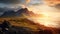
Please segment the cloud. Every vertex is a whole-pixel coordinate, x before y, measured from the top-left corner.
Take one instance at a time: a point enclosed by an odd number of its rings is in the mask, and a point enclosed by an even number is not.
[[[0,0],[0,3],[9,4],[14,4],[23,3],[27,3],[31,0]]]
[[[26,3],[28,3],[32,0],[26,0]]]
[[[53,6],[57,4],[60,4],[60,0],[43,0],[45,4]]]
[[[7,3],[5,4],[14,3],[19,3],[21,1],[17,0],[0,0],[0,3]]]
[[[54,7],[58,9],[60,9],[60,0],[44,0],[44,3],[47,5]]]
[[[26,5],[31,1],[29,0],[0,0],[0,7],[15,7],[15,8],[20,6],[21,7],[23,6],[21,5]]]
[[[58,9],[60,9],[60,4],[56,4],[54,7]]]
[[[30,5],[35,5],[33,6],[38,5],[39,5],[43,4],[42,0],[31,0]]]

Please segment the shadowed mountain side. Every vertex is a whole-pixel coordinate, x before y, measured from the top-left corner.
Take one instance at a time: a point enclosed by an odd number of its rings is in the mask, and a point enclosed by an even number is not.
[[[16,16],[14,17],[22,16],[22,12],[24,14],[25,12],[26,16],[29,11],[27,8],[21,8],[23,9],[19,9],[19,10],[15,12],[14,10],[10,10],[3,12],[5,13],[0,16],[1,17],[13,17]]]
[[[13,10],[9,10],[9,11],[4,12],[4,14],[0,16],[1,17],[6,17],[15,16],[16,11],[15,13]]]

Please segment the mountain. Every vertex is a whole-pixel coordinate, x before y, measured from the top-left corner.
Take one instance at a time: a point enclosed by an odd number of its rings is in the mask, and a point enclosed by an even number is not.
[[[16,13],[17,16],[19,16],[23,13],[26,13],[30,11],[26,8],[21,8],[23,9],[19,9]]]
[[[17,13],[12,10],[8,10],[10,11],[5,11],[0,17],[6,17],[15,16],[15,13]]]
[[[0,17],[14,17],[22,15],[22,13],[26,14],[27,15],[29,11],[27,8],[21,8],[23,9],[19,9],[19,10],[15,12],[14,10],[9,10],[4,12]]]

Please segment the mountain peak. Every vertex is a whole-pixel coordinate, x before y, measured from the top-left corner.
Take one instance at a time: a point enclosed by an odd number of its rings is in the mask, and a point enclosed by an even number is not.
[[[23,9],[19,9],[19,10],[15,12],[14,10],[9,10],[4,12],[0,17],[9,17],[16,16],[14,17],[19,16],[23,13],[26,13],[30,11],[26,8],[21,8]]]

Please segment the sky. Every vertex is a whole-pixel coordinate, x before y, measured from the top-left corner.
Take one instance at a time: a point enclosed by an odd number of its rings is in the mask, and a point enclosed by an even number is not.
[[[58,27],[56,26],[60,27],[60,0],[0,0],[0,8],[5,8],[3,7],[7,8],[5,7],[10,8],[19,8],[17,7],[22,8],[28,8],[28,10],[29,10],[36,14],[40,14],[45,15],[41,18],[42,17],[38,17],[38,19],[37,17],[31,18],[30,17],[31,20],[39,22],[39,24],[46,25],[44,26],[48,26],[51,27],[49,26],[54,27]],[[3,11],[2,13],[0,9],[0,15],[4,14],[3,13]],[[35,18],[36,18],[37,18],[36,20]],[[40,24],[40,22],[41,22],[41,23]]]
[[[7,8],[5,7],[10,8],[15,8],[13,9],[18,8],[26,8],[24,7],[28,8],[28,10],[35,12],[33,13],[38,13],[35,11],[40,11],[40,5],[41,5],[45,4],[51,6],[49,5],[54,5],[54,6],[55,8],[59,8],[60,6],[59,2],[60,4],[60,1],[54,0],[0,0],[0,8]],[[57,5],[54,4],[59,4]],[[1,11],[0,10],[0,12],[1,12]]]
[[[17,7],[23,5],[29,5],[36,4],[40,4],[41,3],[40,0],[0,0],[0,7]]]
[[[60,1],[58,0],[59,1],[55,0],[0,0],[0,8],[15,8],[13,9],[20,8],[29,8],[27,9],[34,12],[34,13],[40,12],[40,8],[41,10],[40,6],[44,4],[46,4],[43,6],[48,5],[48,6],[52,5],[56,8],[60,9]],[[1,12],[0,10],[0,14],[3,14],[2,10]],[[40,13],[38,13],[38,14],[39,14]]]
[[[25,8],[27,6],[29,6],[34,5],[32,6],[38,5],[45,4],[43,3],[50,5],[51,4],[52,5],[60,3],[60,1],[58,0],[0,0],[0,7],[12,7],[10,8],[22,7],[24,4]]]
[[[31,8],[35,9],[33,8],[36,6],[33,5],[37,5],[41,4],[41,0],[0,0],[0,8],[6,9],[7,8],[14,8],[12,9],[20,8],[29,8],[30,11],[30,8],[28,7],[35,6],[33,7]],[[1,11],[0,9],[0,14],[1,16],[4,12],[5,11]]]

